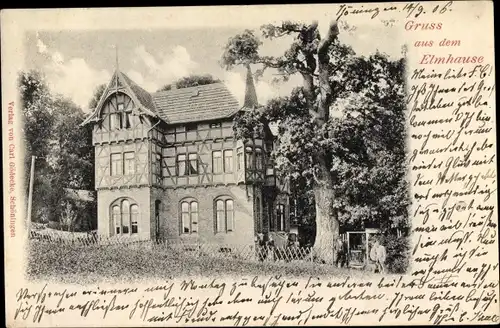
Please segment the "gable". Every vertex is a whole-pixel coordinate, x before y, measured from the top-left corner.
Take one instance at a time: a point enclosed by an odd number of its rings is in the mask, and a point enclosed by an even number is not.
[[[101,120],[101,112],[104,105],[108,98],[114,94],[123,93],[130,97],[134,105],[134,112],[139,115],[144,114],[155,117],[158,117],[151,94],[139,86],[127,76],[119,71],[115,71],[115,72],[102,95],[97,106],[87,118],[80,124],[83,125],[93,122],[97,122]]]

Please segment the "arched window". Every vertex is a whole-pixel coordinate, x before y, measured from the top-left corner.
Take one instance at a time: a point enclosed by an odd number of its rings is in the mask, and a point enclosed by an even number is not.
[[[138,226],[140,213],[138,205],[129,199],[119,199],[114,202],[111,207],[111,214],[113,222],[115,229],[115,235],[127,235],[134,234],[138,233]]]
[[[122,233],[124,234],[128,234],[130,230],[130,202],[127,200],[123,200],[122,203]]]
[[[180,206],[181,219],[180,217],[181,224],[181,234],[189,234],[198,232],[198,226],[197,228],[198,220],[198,201],[190,199],[192,200],[185,200],[181,201]]]
[[[130,206],[131,224],[131,234],[138,233],[138,223],[139,209],[138,205],[134,204]]]
[[[121,234],[121,215],[120,206],[116,205],[115,204],[112,208],[112,218],[114,223],[115,229],[115,234]]]
[[[277,231],[282,231],[284,230],[285,218],[285,206],[282,204],[277,204],[276,209],[277,228]]]
[[[234,231],[234,202],[231,198],[225,197],[221,197],[215,200],[215,216],[214,220],[215,226],[215,233],[229,232]]]

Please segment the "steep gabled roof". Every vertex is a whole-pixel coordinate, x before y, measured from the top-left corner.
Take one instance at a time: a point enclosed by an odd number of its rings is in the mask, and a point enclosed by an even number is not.
[[[143,106],[151,111],[156,113],[155,107],[154,103],[153,98],[149,92],[145,90],[129,78],[126,74],[122,73],[121,74],[127,83],[132,91],[139,101]]]
[[[236,99],[223,83],[210,84],[172,90],[157,92],[152,95],[157,113],[162,119],[171,124],[175,124],[226,118],[230,117],[241,109]]]
[[[99,114],[106,98],[116,90],[121,91],[119,90],[125,91],[131,96],[135,104],[139,107],[138,109],[146,114],[154,117],[158,117],[151,94],[139,86],[123,73],[118,70],[116,70],[101,97],[97,106],[87,118],[80,125],[84,125],[90,122],[99,120]]]

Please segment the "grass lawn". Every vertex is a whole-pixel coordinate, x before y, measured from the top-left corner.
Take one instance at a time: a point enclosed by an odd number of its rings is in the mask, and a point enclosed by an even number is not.
[[[129,282],[145,280],[164,280],[173,277],[177,278],[190,277],[225,277],[232,276],[243,277],[278,275],[299,278],[307,278],[311,276],[319,276],[340,278],[348,276],[355,278],[361,277],[367,273],[357,270],[344,268],[340,269],[333,266],[307,262],[270,262],[262,263],[230,259],[212,258],[206,257],[200,258],[173,252],[164,246],[149,247],[145,246],[128,246],[124,245],[100,246],[63,245],[54,243],[30,241],[27,265],[27,274],[30,280],[49,280],[73,284],[82,284],[95,283],[100,281],[115,282]]]

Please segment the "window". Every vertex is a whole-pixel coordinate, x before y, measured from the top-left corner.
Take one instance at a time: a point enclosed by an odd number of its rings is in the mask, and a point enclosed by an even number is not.
[[[115,225],[115,234],[120,234],[121,232],[121,214],[120,207],[117,205],[116,205],[112,207],[112,218]]]
[[[122,129],[123,124],[122,123],[122,117],[121,113],[114,113],[110,114],[110,128],[111,130],[116,129]]]
[[[123,118],[123,120],[124,128],[127,129],[131,128],[131,123],[130,114],[132,113],[128,112],[124,112],[123,114],[122,112]]]
[[[234,231],[234,205],[233,200],[229,200],[226,200],[225,205],[226,203],[226,227],[227,231]]]
[[[177,175],[179,176],[183,176],[188,175],[188,173],[186,163],[186,156],[185,154],[181,154],[177,156]]]
[[[237,168],[238,170],[242,170],[244,166],[244,160],[243,151],[241,147],[240,146],[237,150]]]
[[[195,153],[190,153],[189,156],[189,170],[188,174],[190,175],[194,175],[198,174],[198,155]]]
[[[118,103],[117,108],[118,113],[114,114],[116,115],[116,123],[115,127],[119,129],[126,128],[124,129],[129,129],[131,126],[130,112],[129,111],[125,112],[125,107],[124,103]]]
[[[197,201],[193,200],[189,201],[190,200],[185,200],[181,202],[181,234],[189,234],[198,232],[197,224],[198,218],[198,205]]]
[[[246,168],[249,169],[253,169],[254,166],[252,153],[252,149],[251,147],[247,147],[245,148],[246,156]]]
[[[258,148],[255,149],[255,153],[256,169],[258,170],[262,170],[263,168],[263,164],[262,149]]]
[[[130,202],[127,200],[123,200],[122,203],[122,234],[127,234],[129,233],[130,219]]]
[[[138,233],[138,225],[140,212],[139,211],[139,206],[128,199],[121,199],[116,201],[112,205],[111,209],[112,219],[114,224],[115,230],[115,235],[125,235],[134,234]]]
[[[217,200],[216,203],[216,232],[221,232],[225,231],[225,205],[223,200]]]
[[[179,154],[177,157],[177,172],[178,176],[193,175],[199,174],[198,173],[198,155],[195,153],[189,153],[187,158],[185,154]]]
[[[121,175],[132,175],[136,173],[135,152],[126,152],[122,154],[118,153],[111,154],[111,164],[110,175],[114,176]]]
[[[118,153],[113,153],[115,154],[111,154],[111,168],[110,175],[113,176],[118,175],[122,175],[122,166],[123,168],[122,161],[122,154]]]
[[[232,173],[233,171],[233,150],[224,150],[224,172],[227,173]]]
[[[109,117],[110,117],[109,125],[110,130],[117,129],[119,129],[117,118],[117,114],[112,113]]]
[[[216,233],[225,232],[229,232],[234,231],[234,204],[232,199],[217,199],[215,203],[215,229]]]
[[[131,210],[130,209],[131,215],[131,230],[132,234],[137,233],[138,233],[138,222],[139,210],[138,205],[135,204],[130,206]]]
[[[276,207],[277,228],[278,231],[282,231],[284,230],[285,216],[285,208],[283,204],[278,204]]]
[[[221,123],[219,122],[217,123],[212,123],[210,124],[210,128],[213,129],[221,128]]]
[[[132,111],[133,105],[132,99],[126,95],[120,92],[107,99],[103,108],[103,112],[110,116],[108,120],[109,124],[110,131],[124,129],[128,129],[132,127],[133,119]]]
[[[125,153],[124,154],[124,175],[131,175],[135,174],[135,153],[133,152],[127,152]]]
[[[212,169],[214,174],[222,173],[223,171],[223,170],[222,151],[213,151],[212,154]]]

